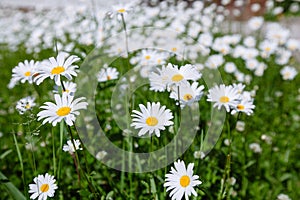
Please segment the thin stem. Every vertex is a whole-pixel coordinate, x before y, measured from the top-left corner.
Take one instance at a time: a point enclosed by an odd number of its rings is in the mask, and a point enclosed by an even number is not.
[[[78,163],[77,167],[79,167],[75,170],[77,170],[78,178],[78,182],[80,187],[81,187],[80,178],[80,173],[79,173],[81,169],[81,168],[79,160],[78,154],[76,150],[76,146],[75,146],[73,134],[70,126],[68,124],[67,126],[71,137],[71,141],[75,152],[74,153],[75,157],[78,162],[76,163]]]
[[[56,170],[57,172],[56,165],[56,157],[55,153],[56,155],[55,141],[55,137],[53,131],[53,127],[51,132],[52,142],[52,154],[53,158],[52,156],[53,160],[53,164],[54,176],[56,176]]]
[[[58,168],[57,173],[57,177],[58,181],[60,179],[61,171],[61,154],[63,146],[63,142],[64,130],[64,121],[61,121],[60,124],[60,147],[58,151],[59,153],[58,157],[59,155]]]
[[[24,168],[22,156],[18,145],[17,139],[14,131],[13,133],[13,137],[17,152],[18,158],[19,160],[22,173],[22,180],[24,187],[26,186],[25,181]],[[26,191],[26,188],[23,189]]]
[[[128,36],[125,20],[124,15],[125,14],[121,13],[122,22],[125,34],[125,44],[126,46],[127,58],[129,53],[128,40]]]
[[[230,128],[229,117],[227,117],[227,127],[229,142],[228,152],[226,158],[226,162],[224,172],[221,181],[221,187],[218,196],[218,200],[219,200],[223,199],[225,195],[230,195],[228,194],[227,193],[229,188],[229,184],[227,180],[230,178],[231,164],[231,146],[232,142],[231,137],[231,132]]]

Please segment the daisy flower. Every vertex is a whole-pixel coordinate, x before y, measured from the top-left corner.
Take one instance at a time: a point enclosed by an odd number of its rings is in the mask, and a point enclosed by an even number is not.
[[[72,154],[77,150],[82,150],[82,148],[78,146],[82,145],[81,144],[79,139],[73,139],[74,144],[75,146],[75,150],[72,142],[73,141],[69,140],[68,139],[67,144],[64,144],[63,149],[63,151],[68,152],[71,154]]]
[[[64,90],[62,92],[66,93],[70,95],[74,96],[74,92],[75,93],[77,88],[77,84],[72,82],[67,81],[63,81]],[[55,85],[54,87],[55,87],[54,93],[59,93],[58,86]]]
[[[35,101],[35,97],[31,97],[29,96],[24,98],[23,98],[18,101],[16,107],[17,111],[22,115],[23,114],[27,111],[32,109],[32,106],[33,108],[36,104]]]
[[[208,98],[207,101],[214,102],[215,102],[213,106],[214,107],[218,107],[219,111],[223,105],[228,113],[230,109],[230,108],[236,106],[240,96],[237,89],[234,87],[230,85],[231,86],[226,86],[223,84],[222,83],[219,87],[218,85],[210,89],[209,90]]]
[[[229,62],[225,64],[224,68],[225,72],[230,73],[234,73],[237,69],[236,65],[232,62]]]
[[[176,65],[172,65],[170,62],[167,66],[166,70],[171,73],[170,74],[171,80],[170,80],[172,85],[172,83],[176,84],[179,83],[184,80],[190,80],[195,81],[201,78],[202,74],[198,72],[194,65],[187,64],[178,68],[178,66]]]
[[[262,152],[262,148],[261,148],[260,144],[256,143],[251,143],[250,145],[249,143],[249,148],[255,153],[261,153]]]
[[[205,66],[211,69],[216,69],[224,63],[224,59],[222,55],[212,55],[210,56],[209,56],[205,64]]]
[[[116,15],[118,20],[121,20],[120,16],[121,17],[123,14],[124,18],[128,13],[132,11],[132,3],[130,3],[125,4],[117,4],[113,6],[112,5],[112,10],[107,14],[111,17],[112,17]]]
[[[167,83],[167,88],[169,92],[171,90],[173,86],[178,86],[183,83],[186,83],[188,79],[189,80],[195,81],[201,78],[202,74],[198,72],[194,65],[187,64],[178,68],[178,66],[177,65],[173,65],[170,63],[169,63],[166,68],[166,74],[170,75],[169,76],[169,79]]]
[[[56,85],[60,86],[61,84],[61,76],[63,76],[70,80],[72,79],[72,76],[77,76],[77,74],[76,70],[79,66],[73,65],[72,64],[80,59],[76,56],[72,55],[70,56],[65,60],[66,53],[60,52],[55,60],[54,56],[48,59],[50,60],[43,61],[40,66],[37,70],[37,74],[38,74],[34,79],[37,85],[38,85],[44,81],[45,79],[49,77],[49,78],[54,79]]]
[[[131,125],[132,126],[136,129],[141,129],[138,134],[138,136],[142,136],[149,132],[150,137],[154,131],[156,137],[160,137],[160,130],[165,130],[165,127],[168,126],[173,125],[173,122],[169,120],[173,119],[173,115],[172,115],[171,111],[164,106],[161,107],[160,102],[156,103],[152,102],[152,103],[148,102],[147,107],[139,103],[139,107],[141,111],[133,110],[134,114],[130,115],[133,117]]]
[[[231,114],[234,114],[238,112],[242,112],[248,115],[249,115],[253,114],[253,110],[255,107],[255,105],[253,105],[253,101],[249,101],[246,99],[242,99],[244,100],[241,100],[238,104],[234,106],[232,112],[231,110]]]
[[[162,69],[157,69],[158,73],[152,72],[149,76],[150,86],[150,90],[156,91],[163,92],[166,90],[167,84],[170,78],[170,74],[168,74],[168,73],[165,66],[162,66]]]
[[[105,82],[111,80],[117,79],[119,74],[119,73],[116,68],[108,67],[106,68],[102,68],[98,74],[97,75],[98,82]]]
[[[130,59],[131,64],[136,64],[140,66],[146,66],[161,65],[165,64],[166,59],[169,57],[169,54],[164,52],[159,52],[156,50],[148,49],[144,49],[140,52],[134,57]]]
[[[276,200],[291,200],[291,199],[288,195],[284,194],[280,194],[278,195]]]
[[[74,96],[68,95],[69,94],[63,92],[62,97],[58,94],[54,95],[55,100],[55,104],[51,102],[49,102],[43,103],[46,105],[39,107],[45,110],[41,111],[37,114],[38,118],[38,120],[44,119],[43,124],[48,123],[46,122],[52,123],[53,126],[56,126],[57,123],[63,120],[70,126],[72,126],[76,118],[75,116],[80,114],[78,110],[82,109],[86,109],[88,104],[87,102],[79,102],[85,99],[84,97],[78,98],[74,100]]]
[[[237,83],[239,84],[234,83],[233,86],[233,87],[237,89],[238,93],[241,94],[243,93],[244,89],[244,88],[247,86],[241,83]]]
[[[178,96],[180,99],[180,103],[181,107],[184,107],[185,105],[189,105],[188,106],[194,103],[195,102],[199,101],[203,94],[203,92],[204,86],[202,85],[198,87],[198,82],[193,82],[192,85],[188,82],[185,84],[183,84],[179,86],[179,91],[173,91],[170,94],[170,98],[177,100],[178,100]],[[179,95],[178,93],[179,92]]]
[[[54,176],[52,176],[47,173],[44,175],[39,175],[33,179],[34,183],[35,184],[29,184],[29,193],[33,193],[30,197],[30,199],[36,199],[38,196],[38,200],[45,200],[49,197],[53,197],[56,189],[58,188],[56,184],[55,183],[56,180],[55,180]]]
[[[286,66],[285,67],[281,69],[280,73],[282,76],[283,80],[293,80],[297,74],[298,73],[296,69],[294,67]]]
[[[197,196],[197,194],[194,188],[196,186],[201,184],[202,183],[199,179],[199,175],[193,175],[193,171],[194,163],[189,163],[187,167],[187,169],[184,162],[179,160],[178,161],[174,163],[175,168],[172,167],[170,173],[165,175],[166,177],[165,184],[164,182],[164,187],[167,187],[166,191],[168,191],[172,190],[170,194],[170,197],[174,200],[181,200],[184,195],[185,199],[188,200],[191,195]]]
[[[262,26],[264,22],[264,21],[263,17],[252,17],[248,22],[248,28],[249,26],[250,30],[255,31],[262,27]]]
[[[33,60],[30,61],[26,60],[23,62],[19,62],[17,66],[12,69],[12,78],[11,82],[17,83],[18,82],[25,83],[27,80],[28,82],[28,83],[32,84],[34,75],[35,75],[37,67],[39,64],[39,62],[36,62]]]

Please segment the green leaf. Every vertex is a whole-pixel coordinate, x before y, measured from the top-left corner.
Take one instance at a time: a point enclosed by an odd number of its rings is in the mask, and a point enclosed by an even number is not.
[[[12,197],[17,200],[26,200],[25,196],[10,182],[9,181],[5,175],[0,172],[0,178],[1,182],[0,184],[3,185],[11,196]]]

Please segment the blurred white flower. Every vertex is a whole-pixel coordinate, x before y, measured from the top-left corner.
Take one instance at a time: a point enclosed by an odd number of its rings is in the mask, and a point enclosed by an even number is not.
[[[31,110],[36,104],[35,101],[35,97],[28,96],[28,97],[23,98],[18,101],[16,107],[17,111],[22,115],[23,114],[27,111]]]
[[[211,69],[216,69],[221,66],[224,62],[224,60],[223,56],[219,54],[214,54],[216,55],[212,55],[208,57],[206,63],[205,61],[205,66]]]
[[[251,143],[249,146],[250,149],[255,153],[261,153],[262,151],[262,150],[259,144],[257,143]]]
[[[107,154],[107,152],[105,151],[99,151],[96,155],[96,159],[99,160],[105,159],[104,158]]]
[[[73,140],[74,144],[74,146],[71,140],[68,140],[66,145],[65,143],[63,146],[63,151],[68,152],[71,154],[75,153],[75,151],[80,150],[82,150],[82,148],[78,146],[82,145],[81,144],[79,139],[74,140],[76,139]],[[74,147],[75,144],[75,149]]]
[[[104,82],[117,79],[119,74],[119,73],[116,68],[108,67],[104,68],[103,67],[97,75],[97,78],[98,82]]]
[[[250,30],[255,31],[261,28],[264,22],[264,21],[263,17],[252,17],[248,22],[248,28],[249,26]]]
[[[284,194],[280,194],[277,196],[277,200],[291,200],[288,195]]]
[[[237,68],[235,64],[233,62],[229,62],[225,64],[224,68],[225,72],[230,73],[234,73],[235,72]]]
[[[237,121],[236,126],[236,130],[240,132],[243,132],[245,129],[245,122],[243,121],[239,121],[241,120]]]
[[[298,73],[296,69],[294,67],[286,66],[285,67],[281,69],[280,73],[282,76],[283,80],[293,80]]]

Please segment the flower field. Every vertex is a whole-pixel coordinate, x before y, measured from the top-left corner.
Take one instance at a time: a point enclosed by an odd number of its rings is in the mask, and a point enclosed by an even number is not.
[[[286,26],[280,22],[280,18],[299,14],[300,3],[267,0],[248,3],[240,0],[204,1],[143,1],[135,0],[112,5],[107,9],[97,7],[97,1],[86,2],[82,0],[80,5],[68,5],[53,9],[22,7],[18,8],[0,7],[0,64],[1,68],[0,79],[0,199],[65,199],[134,200],[229,199],[296,200],[300,198],[300,150],[300,91],[299,62],[300,42]]]

